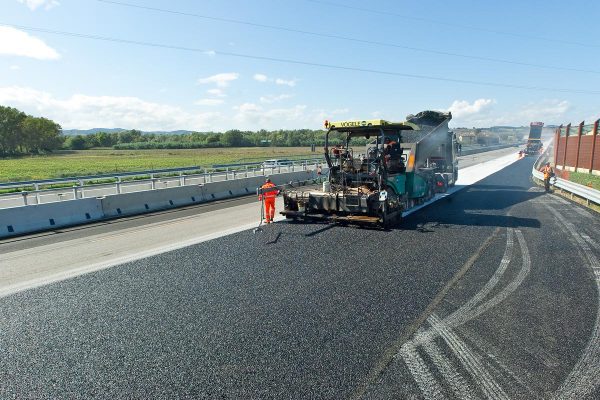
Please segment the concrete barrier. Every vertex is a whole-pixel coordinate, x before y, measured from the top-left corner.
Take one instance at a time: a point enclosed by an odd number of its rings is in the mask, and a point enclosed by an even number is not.
[[[75,225],[100,220],[104,217],[100,200],[95,198],[72,200],[44,204],[16,207],[8,209],[0,209],[0,238],[46,230]]]
[[[256,189],[264,183],[265,176],[256,176],[247,178],[215,182],[210,183],[111,195],[95,198],[89,198],[10,208],[6,209],[0,209],[0,238],[35,232],[125,216],[139,214],[229,198],[256,194]],[[317,178],[316,172],[311,170],[277,174],[270,177],[275,185],[281,185],[291,182],[301,182],[310,181]],[[328,172],[324,168],[323,175]]]
[[[192,186],[187,186],[127,193],[118,195],[111,195],[100,198],[103,213],[105,218],[111,218],[120,216],[137,214],[200,203],[204,200],[201,185],[196,185]]]
[[[505,144],[501,145],[483,146],[479,148],[469,149],[465,149],[461,151],[460,156],[463,156],[477,154],[485,152],[513,147],[517,148],[515,152],[518,152],[519,148],[523,145],[521,144]]]

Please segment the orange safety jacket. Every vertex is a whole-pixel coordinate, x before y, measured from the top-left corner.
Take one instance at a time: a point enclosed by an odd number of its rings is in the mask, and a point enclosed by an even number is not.
[[[546,166],[542,169],[541,173],[542,171],[544,175],[544,179],[549,179],[551,176],[553,172],[553,170],[551,166]]]
[[[265,200],[274,199],[279,194],[279,190],[273,190],[271,191],[263,192],[263,195],[259,196],[259,200],[262,200],[263,196]],[[277,186],[271,182],[270,182],[263,184],[260,189],[267,189]]]

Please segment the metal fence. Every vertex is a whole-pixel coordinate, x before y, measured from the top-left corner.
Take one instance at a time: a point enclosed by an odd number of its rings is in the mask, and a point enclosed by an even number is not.
[[[573,127],[569,124],[563,127],[562,125],[556,130],[554,142],[555,143],[554,156],[555,165],[560,170],[561,176],[568,179],[568,172],[582,172],[591,173],[594,171],[600,171],[600,136],[598,136],[599,124],[600,120],[596,120],[594,124],[586,125],[582,121],[577,127]],[[563,171],[566,175],[562,175]]]
[[[18,189],[18,192],[0,194],[0,208],[6,208],[93,197],[167,188],[181,186],[202,184],[260,176],[264,176],[290,172],[297,172],[314,168],[323,163],[323,159],[291,160],[289,165],[281,165],[269,168],[262,163],[253,163],[222,165],[211,168],[192,167],[132,172],[119,174],[112,174],[30,181],[4,183],[0,184],[0,189]],[[55,188],[50,186],[57,185],[62,187]]]

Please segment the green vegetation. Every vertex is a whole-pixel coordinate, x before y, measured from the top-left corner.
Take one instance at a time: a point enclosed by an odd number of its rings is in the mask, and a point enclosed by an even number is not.
[[[576,183],[591,187],[597,190],[600,190],[600,176],[590,174],[586,173],[576,172],[569,172],[569,180]]]
[[[8,107],[0,106],[0,155],[10,155],[30,153],[34,154],[46,152],[61,148],[63,144],[63,139],[61,135],[61,126],[48,119],[32,117],[14,108]]]
[[[69,137],[65,140],[64,147],[70,149],[79,150],[103,147],[111,147],[117,150],[172,149],[189,149],[235,147],[292,147],[316,145],[323,146],[325,139],[325,131],[320,130],[298,129],[300,130],[252,131],[229,130],[223,133],[215,132],[196,132],[177,134],[157,133],[146,133],[136,130],[129,130],[111,133],[100,132]],[[333,143],[340,143],[342,137],[333,137]]]
[[[225,148],[174,150],[118,150],[106,149],[71,151],[60,151],[46,155],[38,155],[8,158],[0,159],[0,182],[48,179],[49,178],[104,174],[194,166],[210,167],[215,164],[240,163],[259,161],[270,158],[316,157],[321,156],[321,149],[317,148],[317,153],[312,153],[308,147],[252,147],[248,148]]]

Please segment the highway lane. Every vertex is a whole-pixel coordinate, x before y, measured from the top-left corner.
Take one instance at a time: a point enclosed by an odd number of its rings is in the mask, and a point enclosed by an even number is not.
[[[528,180],[533,159],[524,159],[483,181],[406,218],[401,228],[388,231],[283,223],[267,226],[263,234],[239,233],[6,297],[0,301],[0,348],[10,350],[0,355],[0,397],[116,397],[294,398],[403,397],[467,397],[523,398],[550,397],[554,392],[565,398],[597,395],[598,343],[589,339],[598,336],[598,291],[593,268],[600,253],[598,246],[599,217],[561,198],[540,193]]]
[[[190,245],[216,237],[257,226],[260,214],[260,206],[254,195],[232,199],[137,216],[124,218],[18,237],[0,241],[0,271],[0,297],[9,293],[40,285],[123,263],[127,261]],[[513,150],[508,149],[474,155],[461,158],[460,163],[462,170],[459,181],[465,177],[469,168],[476,168],[478,173],[485,171],[485,167],[474,167],[506,155],[511,158]],[[280,210],[283,202],[279,197],[277,206]]]

